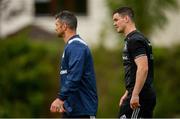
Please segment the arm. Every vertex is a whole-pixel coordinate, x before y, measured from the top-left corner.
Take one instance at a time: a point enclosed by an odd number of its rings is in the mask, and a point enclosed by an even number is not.
[[[135,59],[135,62],[137,66],[136,79],[135,84],[132,95],[130,103],[131,108],[134,109],[138,107],[139,105],[140,107],[139,100],[139,94],[141,91],[143,87],[147,77],[148,71],[148,60],[146,55],[142,56],[141,56]]]
[[[72,45],[71,49],[68,49],[68,56],[66,56],[68,63],[68,73],[66,77],[65,82],[61,87],[61,89],[59,93],[58,94],[58,98],[55,99],[52,103],[50,109],[51,112],[58,112],[62,113],[67,111],[64,108],[64,101],[69,95],[70,94],[77,90],[78,90],[79,86],[79,82],[80,82],[83,70],[84,64],[85,55],[85,50],[76,46],[77,47],[73,46]]]
[[[66,100],[67,97],[74,92],[78,90],[80,82],[82,78],[83,68],[84,68],[85,56],[85,49],[81,48],[83,47],[78,45],[73,45],[73,43],[69,50],[68,51],[68,59],[67,57],[68,65],[68,71],[65,81],[65,83],[66,84],[62,85],[59,95],[59,99],[63,100],[62,101]]]

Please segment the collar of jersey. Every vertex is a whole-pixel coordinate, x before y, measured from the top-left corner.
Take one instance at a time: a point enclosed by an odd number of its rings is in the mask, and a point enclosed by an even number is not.
[[[79,35],[75,35],[73,36],[68,40],[67,44],[72,40],[75,38],[80,38],[80,36]]]
[[[129,39],[129,36],[130,38],[133,34],[138,32],[138,30],[135,30],[131,32],[126,36],[125,40]]]

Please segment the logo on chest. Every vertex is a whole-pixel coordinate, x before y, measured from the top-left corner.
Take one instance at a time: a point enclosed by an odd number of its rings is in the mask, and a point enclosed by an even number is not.
[[[63,52],[62,58],[64,58],[64,56],[65,52]]]
[[[123,50],[123,54],[122,59],[124,60],[128,60],[129,58],[129,56],[127,46],[127,42],[126,40],[124,46]]]
[[[61,70],[60,73],[61,75],[66,74],[67,74],[67,70]]]

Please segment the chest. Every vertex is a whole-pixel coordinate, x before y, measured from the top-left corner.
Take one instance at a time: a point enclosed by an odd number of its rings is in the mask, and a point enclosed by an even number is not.
[[[125,41],[123,49],[122,56],[123,62],[124,64],[129,63],[131,62],[131,58],[130,54],[128,50],[128,45],[127,41]]]

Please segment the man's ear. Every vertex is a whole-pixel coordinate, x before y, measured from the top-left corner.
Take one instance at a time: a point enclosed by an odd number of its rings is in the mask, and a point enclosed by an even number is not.
[[[65,31],[68,27],[66,23],[63,23],[63,28]]]
[[[125,22],[128,23],[130,19],[129,16],[125,15],[127,16],[124,16]]]

